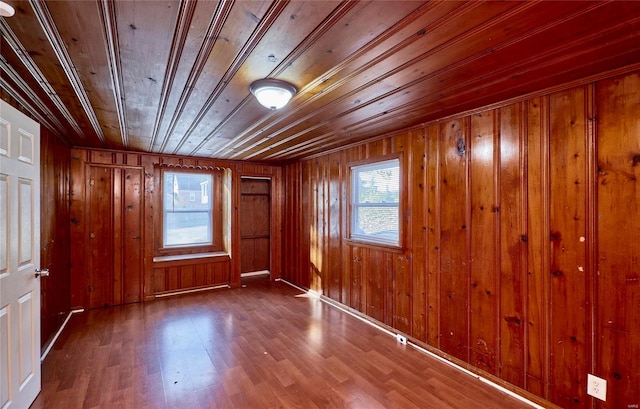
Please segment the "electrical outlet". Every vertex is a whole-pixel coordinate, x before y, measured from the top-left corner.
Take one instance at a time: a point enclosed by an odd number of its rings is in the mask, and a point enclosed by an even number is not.
[[[407,338],[404,336],[400,334],[396,334],[396,337],[397,341],[404,345],[408,344],[407,343]]]
[[[607,381],[604,379],[598,377],[588,373],[587,384],[587,394],[603,401],[606,401]]]

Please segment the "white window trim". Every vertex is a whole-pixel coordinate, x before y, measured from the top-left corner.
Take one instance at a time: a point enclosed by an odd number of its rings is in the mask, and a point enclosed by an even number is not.
[[[350,223],[350,239],[357,241],[366,243],[400,247],[402,234],[401,227],[401,193],[398,203],[371,203],[361,204],[356,200],[359,196],[359,184],[357,180],[359,172],[363,170],[368,171],[381,169],[398,166],[399,172],[399,179],[398,184],[401,188],[402,180],[402,171],[400,158],[396,158],[383,160],[364,164],[350,166],[351,180],[350,204],[351,208]],[[358,223],[358,208],[377,207],[396,208],[398,212],[398,221],[397,240],[384,238],[356,232]]]

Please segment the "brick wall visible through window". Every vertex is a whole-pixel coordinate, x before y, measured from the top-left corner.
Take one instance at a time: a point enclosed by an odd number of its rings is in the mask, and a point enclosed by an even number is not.
[[[351,196],[352,204],[351,237],[353,239],[385,244],[399,245],[399,225],[400,171],[398,158],[379,162],[351,167],[352,179],[352,187]]]

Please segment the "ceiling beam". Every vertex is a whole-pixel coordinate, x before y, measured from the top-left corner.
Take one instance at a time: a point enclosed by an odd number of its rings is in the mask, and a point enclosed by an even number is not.
[[[99,10],[102,23],[103,32],[108,51],[107,58],[109,65],[109,69],[112,82],[112,86],[120,129],[122,144],[125,149],[129,148],[129,139],[125,105],[126,101],[124,88],[119,47],[116,11],[116,3],[109,0],[99,0]]]
[[[210,21],[207,31],[197,55],[197,57],[189,73],[188,78],[182,90],[178,103],[173,112],[173,114],[164,136],[159,152],[163,152],[169,140],[169,136],[173,132],[195,86],[199,77],[206,66],[210,54],[222,30],[233,5],[233,1],[222,0],[218,5]]]
[[[43,0],[30,0],[31,5],[38,20],[58,59],[92,126],[96,135],[102,144],[106,146],[106,139],[86,92],[79,77],[76,69],[68,53],[65,45],[57,29],[52,17],[46,4]]]
[[[39,68],[27,50],[23,46],[14,33],[11,28],[4,19],[0,19],[0,26],[4,37],[14,52],[18,57],[22,63],[59,111],[64,117],[79,137],[84,137],[83,133],[78,123],[62,101],[53,87]],[[61,125],[57,132],[61,134],[64,129]],[[28,84],[23,91],[29,88]]]
[[[156,116],[148,148],[148,151],[151,152],[156,143],[161,124],[165,114],[170,94],[180,62],[196,7],[197,0],[182,0],[180,3],[180,8],[176,22],[167,67],[163,81],[161,93]]]

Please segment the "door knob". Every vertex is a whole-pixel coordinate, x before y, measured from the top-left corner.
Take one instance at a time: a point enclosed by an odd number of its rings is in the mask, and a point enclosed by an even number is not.
[[[36,278],[41,277],[48,277],[49,275],[50,274],[48,269],[36,269],[35,272],[35,276]]]

